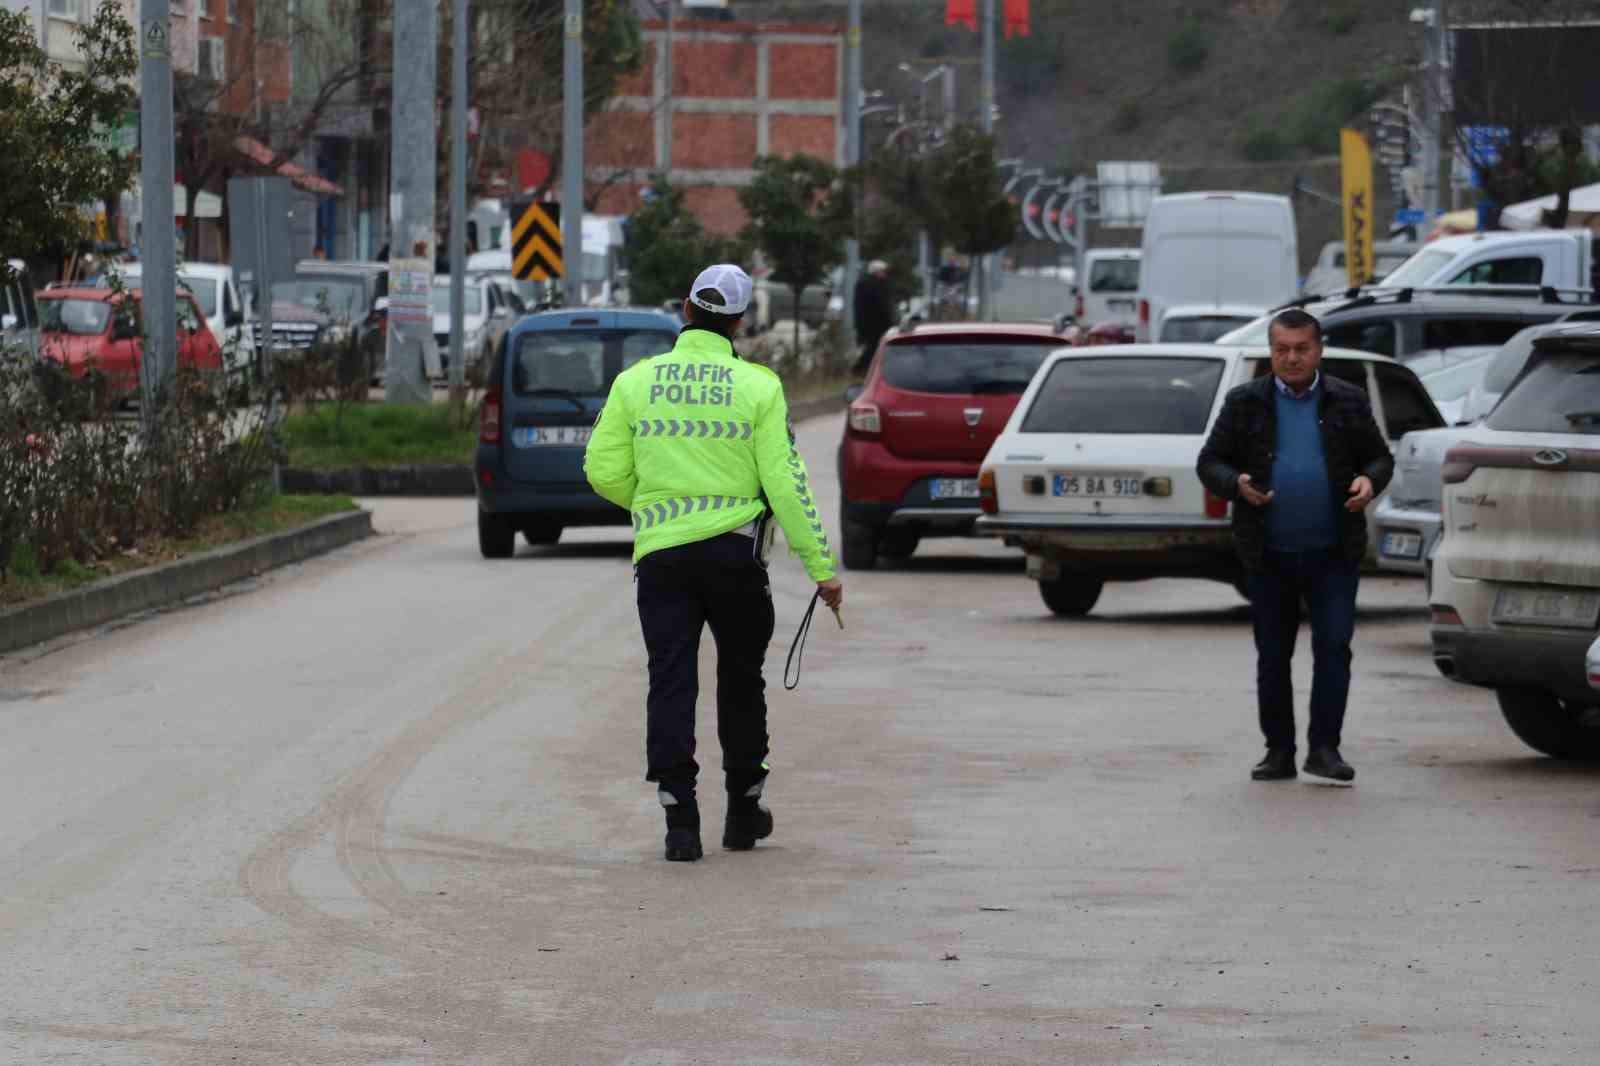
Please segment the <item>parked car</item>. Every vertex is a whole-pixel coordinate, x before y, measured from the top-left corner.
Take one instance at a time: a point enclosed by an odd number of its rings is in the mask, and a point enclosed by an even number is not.
[[[1529,365],[1468,442],[1450,448],[1442,471],[1444,534],[1433,569],[1430,600],[1432,652],[1440,672],[1458,681],[1494,689],[1507,724],[1522,741],[1543,754],[1566,758],[1600,758],[1600,698],[1589,685],[1584,656],[1600,630],[1600,354],[1600,327],[1556,331],[1535,341]]]
[[[256,327],[241,295],[234,268],[227,264],[187,262],[178,265],[177,280],[197,301],[213,336],[222,350],[225,365],[231,374],[247,374],[256,364]],[[139,287],[142,283],[142,263],[133,262],[115,268],[127,287]]]
[[[1386,493],[1370,508],[1374,517],[1377,563],[1380,569],[1414,573],[1426,573],[1428,556],[1440,536],[1442,501],[1441,471],[1446,453],[1457,444],[1472,438],[1472,426],[1453,426],[1410,432],[1401,437],[1395,450],[1395,473]]]
[[[468,367],[487,366],[500,339],[510,327],[514,315],[498,286],[486,276],[476,275],[465,279],[463,299],[463,349]],[[443,367],[448,371],[450,344],[450,306],[451,278],[447,275],[437,275],[434,280],[432,295],[433,327]]]
[[[73,377],[84,378],[95,372],[104,377],[110,402],[119,403],[139,394],[143,346],[139,313],[139,291],[64,285],[37,294],[41,326],[40,357],[58,363]],[[177,321],[178,366],[219,371],[223,366],[221,350],[191,294],[179,292],[176,305]]]
[[[1261,315],[1265,308],[1234,305],[1215,306],[1191,306],[1181,305],[1169,309],[1163,318],[1157,340],[1162,343],[1208,343],[1252,321]]]
[[[7,263],[11,276],[0,288],[0,345],[24,348],[31,353],[37,353],[39,346],[39,316],[33,284],[25,263],[19,259],[9,259]]]
[[[1462,285],[1524,286],[1534,290],[1544,286],[1559,290],[1593,290],[1593,234],[1583,229],[1510,232],[1486,232],[1447,237],[1426,244],[1385,278],[1383,286],[1419,288]]]
[[[1298,290],[1297,241],[1293,208],[1286,197],[1244,192],[1205,192],[1158,196],[1150,204],[1143,231],[1137,333],[1141,342],[1160,337],[1164,317],[1178,305],[1274,307],[1293,299]]]
[[[1136,323],[1142,252],[1139,248],[1105,248],[1090,248],[1083,257],[1087,284],[1074,285],[1075,301],[1074,319],[1079,324],[1111,322],[1126,324],[1130,329]]]
[[[1300,302],[1300,306],[1321,321],[1325,345],[1390,356],[1405,361],[1424,353],[1463,347],[1500,346],[1527,326],[1551,322],[1581,311],[1600,311],[1600,307],[1561,301],[1554,293],[1543,296],[1515,291],[1456,288],[1422,291],[1402,290],[1364,293],[1353,298]],[[1266,347],[1269,327],[1275,311],[1270,311],[1254,321],[1217,339],[1220,344]]]
[[[480,411],[479,443],[474,461],[479,547],[484,558],[510,558],[519,531],[530,545],[556,544],[565,528],[573,526],[631,526],[631,515],[594,493],[583,471],[584,450],[616,375],[633,364],[672,349],[679,331],[674,320],[657,312],[585,309],[543,312],[525,316],[506,333],[496,350]]]
[[[1529,327],[1517,333],[1498,349],[1481,379],[1470,388],[1464,398],[1460,415],[1461,422],[1469,424],[1478,421],[1489,413],[1509,386],[1523,370],[1533,350],[1533,343],[1538,337],[1558,329],[1560,323],[1592,320],[1593,317],[1600,317],[1600,309],[1568,313],[1555,323]]]
[[[1034,324],[970,322],[920,325],[891,330],[882,341],[863,386],[852,390],[847,421],[837,454],[842,500],[841,562],[849,569],[871,569],[880,557],[900,559],[910,556],[924,537],[970,535],[979,513],[978,465],[1043,360],[1068,340],[1053,328]]]
[[[1319,253],[1317,261],[1301,286],[1301,291],[1307,295],[1340,293],[1350,288],[1347,266],[1345,241],[1337,240],[1326,243]],[[1386,276],[1398,267],[1421,247],[1416,241],[1375,241],[1373,247],[1375,263],[1372,274],[1378,284],[1382,284]]]
[[[296,265],[295,279],[275,282],[272,287],[274,349],[304,349],[317,342],[353,346],[367,366],[369,379],[376,382],[382,379],[385,356],[385,308],[378,302],[388,294],[388,265],[382,262],[305,260]],[[260,321],[253,325],[260,345]]]
[[[1469,421],[1464,415],[1465,399],[1469,391],[1481,383],[1492,360],[1501,348],[1497,346],[1466,346],[1425,353],[1406,360],[1406,364],[1418,377],[1449,425],[1460,425]]]
[[[1209,494],[1195,472],[1197,458],[1229,388],[1271,371],[1267,352],[1206,345],[1139,345],[1098,349],[1069,349],[1052,355],[1041,368],[982,463],[980,532],[1022,546],[1046,606],[1059,615],[1082,615],[1091,611],[1107,581],[1170,577],[1211,578],[1243,589],[1244,576],[1232,544],[1228,500]],[[1412,372],[1393,361],[1366,353],[1328,348],[1321,372],[1363,388],[1373,400],[1374,417],[1390,442],[1413,430],[1441,426],[1443,421]]]

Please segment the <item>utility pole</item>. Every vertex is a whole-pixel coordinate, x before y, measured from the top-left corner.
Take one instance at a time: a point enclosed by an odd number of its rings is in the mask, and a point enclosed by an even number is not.
[[[584,152],[583,137],[583,23],[582,0],[565,0],[563,67],[563,170],[561,219],[564,271],[564,303],[570,307],[582,306],[583,257],[582,244]]]
[[[849,0],[847,29],[845,44],[845,166],[852,169],[860,164],[861,56],[861,0]],[[854,302],[855,284],[860,267],[860,246],[857,234],[860,214],[859,194],[861,185],[857,181],[855,193],[852,197],[852,223],[845,250],[845,264],[841,285],[844,308],[843,327],[846,343],[853,344],[855,335],[855,309]]]
[[[466,216],[467,101],[468,0],[452,0],[452,93],[450,180],[450,382],[452,403],[459,401],[465,381],[464,323]]]
[[[996,0],[982,0],[982,84],[980,92],[980,125],[984,133],[992,134],[994,126],[995,94],[995,49]],[[978,274],[978,319],[987,322],[992,316],[992,285],[993,255],[984,255],[973,264]]]
[[[670,182],[672,166],[674,99],[675,0],[666,0],[666,27],[664,53],[662,59],[664,82],[664,103],[665,119],[662,134],[662,170]]]
[[[386,400],[397,403],[431,403],[426,368],[436,364],[437,353],[428,306],[435,260],[436,118],[438,27],[438,6],[431,1],[394,4],[391,163],[390,311],[387,328]],[[396,284],[397,275],[404,279],[404,284]]]
[[[1431,227],[1440,209],[1440,189],[1442,118],[1448,86],[1447,55],[1447,30],[1445,0],[1436,0],[1431,10],[1424,9],[1413,13],[1413,21],[1424,21],[1425,65],[1423,104],[1424,115],[1422,177],[1425,217],[1424,228]]]
[[[147,436],[153,433],[159,403],[176,370],[176,247],[173,197],[175,162],[169,0],[141,0],[139,32],[142,147],[140,173],[142,200],[142,317],[144,336],[141,369],[141,413]]]

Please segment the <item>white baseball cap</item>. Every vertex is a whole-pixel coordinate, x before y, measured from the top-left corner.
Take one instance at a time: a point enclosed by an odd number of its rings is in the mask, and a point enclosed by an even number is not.
[[[696,306],[715,314],[728,315],[742,314],[750,304],[753,288],[752,280],[743,269],[733,264],[717,264],[704,269],[696,278],[690,290],[689,301]],[[720,306],[700,299],[697,294],[706,289],[716,290],[724,301]]]

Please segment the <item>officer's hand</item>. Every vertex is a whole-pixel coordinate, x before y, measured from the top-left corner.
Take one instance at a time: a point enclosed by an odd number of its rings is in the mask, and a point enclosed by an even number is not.
[[[1251,505],[1258,507],[1265,507],[1272,499],[1275,493],[1270,490],[1264,493],[1256,489],[1249,474],[1240,474],[1238,480],[1240,498]]]
[[[818,592],[823,602],[831,609],[836,609],[842,606],[843,592],[843,587],[841,582],[836,578],[817,583]]]
[[[1363,512],[1374,497],[1374,487],[1370,479],[1365,476],[1358,476],[1353,481],[1349,490],[1349,498],[1345,505],[1346,510],[1353,512]]]

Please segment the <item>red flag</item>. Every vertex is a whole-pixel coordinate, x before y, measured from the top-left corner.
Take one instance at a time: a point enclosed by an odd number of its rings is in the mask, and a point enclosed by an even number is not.
[[[1004,29],[1005,37],[1009,39],[1014,33],[1019,36],[1026,36],[1030,35],[1029,16],[1029,0],[1004,0]]]
[[[946,0],[946,25],[964,24],[971,31],[976,32],[978,28],[978,12],[977,8],[978,0]]]

